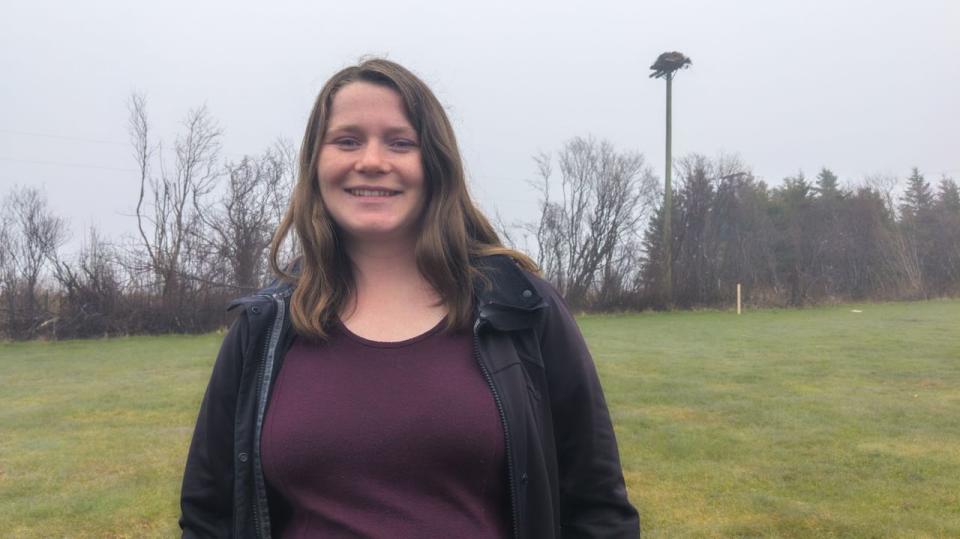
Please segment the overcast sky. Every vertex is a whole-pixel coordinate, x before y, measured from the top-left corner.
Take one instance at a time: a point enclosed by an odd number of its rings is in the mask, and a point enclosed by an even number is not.
[[[850,184],[876,173],[905,177],[915,165],[935,184],[942,175],[960,176],[960,2],[927,0],[817,1],[602,1],[458,2],[184,1],[148,2],[122,1],[5,1],[0,27],[0,197],[16,184],[42,186],[54,210],[69,219],[74,241],[93,223],[114,239],[131,230],[139,184],[127,136],[127,102],[132,90],[145,93],[154,130],[170,145],[186,112],[204,103],[223,126],[225,158],[260,152],[279,136],[299,142],[314,97],[328,76],[366,54],[382,55],[410,67],[432,87],[447,108],[458,134],[475,197],[487,212],[499,211],[508,221],[527,218],[537,196],[525,183],[536,171],[531,155],[557,149],[570,137],[588,135],[611,140],[618,148],[639,150],[662,179],[664,159],[664,82],[648,78],[649,66],[661,51],[679,50],[694,60],[691,68],[678,74],[674,84],[674,154],[736,152],[757,176],[774,185],[801,170],[811,178],[825,165]]]

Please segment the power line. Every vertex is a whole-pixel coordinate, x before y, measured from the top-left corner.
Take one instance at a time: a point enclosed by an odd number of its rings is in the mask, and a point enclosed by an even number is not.
[[[20,163],[46,165],[79,168],[85,168],[105,170],[125,172],[138,172],[136,169],[127,169],[86,164],[76,163],[69,163],[49,161],[28,160],[0,157],[0,161],[4,161]]]
[[[36,137],[78,141],[94,143],[116,145],[125,146],[129,146],[130,142],[120,142],[116,141],[92,139],[88,138],[62,135],[45,134],[4,129],[0,129],[0,133],[30,136]],[[251,154],[226,153],[220,154],[225,157],[237,159],[250,156]],[[127,169],[121,169],[125,171],[130,171]]]
[[[116,141],[104,140],[81,137],[28,132],[4,129],[0,129],[0,133],[30,136],[36,137],[57,139],[79,141],[102,144],[121,145],[126,146],[130,144]]]

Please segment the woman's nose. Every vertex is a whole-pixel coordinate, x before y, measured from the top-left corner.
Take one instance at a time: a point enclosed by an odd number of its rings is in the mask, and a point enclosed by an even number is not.
[[[359,158],[356,164],[356,169],[358,172],[371,173],[385,173],[389,171],[389,162],[386,156],[386,148],[380,143],[376,141],[370,141],[365,145]]]

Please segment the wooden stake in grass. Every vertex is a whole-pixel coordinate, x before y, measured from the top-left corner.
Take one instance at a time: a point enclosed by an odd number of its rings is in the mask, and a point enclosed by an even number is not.
[[[737,314],[740,315],[741,313],[741,285],[739,282],[736,289],[737,291]]]

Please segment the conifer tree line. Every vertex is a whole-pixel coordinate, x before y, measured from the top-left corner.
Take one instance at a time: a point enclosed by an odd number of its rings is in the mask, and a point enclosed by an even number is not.
[[[755,305],[800,306],[815,303],[852,300],[924,299],[960,295],[960,198],[955,180],[944,177],[934,189],[917,168],[913,169],[899,198],[892,195],[897,179],[874,177],[857,186],[843,187],[831,169],[823,168],[812,181],[799,174],[772,188],[747,173],[724,174],[721,166],[704,157],[695,155],[680,160],[681,181],[673,212],[673,304],[683,307],[731,305],[737,282],[743,284],[746,301]],[[660,228],[664,219],[659,210],[649,223],[643,239],[647,252],[640,275],[651,305],[663,305],[664,299],[656,294],[663,270],[658,256],[664,249]]]
[[[617,150],[610,142],[575,137],[554,153],[535,156],[538,211],[532,221],[499,226],[505,241],[530,253],[571,305],[579,310],[636,310],[653,308],[730,307],[737,282],[743,285],[745,302],[752,306],[798,306],[831,301],[917,299],[960,295],[960,196],[956,182],[944,176],[933,186],[917,168],[903,181],[880,175],[856,184],[844,184],[826,167],[810,180],[799,174],[773,187],[754,177],[746,164],[734,157],[687,156],[677,160],[671,246],[662,245],[662,186],[641,153]],[[273,280],[266,262],[270,240],[283,214],[296,174],[296,151],[289,142],[279,141],[257,155],[225,160],[221,153],[222,129],[204,107],[187,114],[178,137],[166,148],[152,133],[144,98],[134,95],[130,101],[129,130],[140,183],[137,199],[129,201],[136,225],[121,238],[107,238],[94,228],[85,232],[80,252],[65,255],[63,248],[70,235],[68,224],[51,210],[42,190],[18,186],[0,196],[0,339],[95,337],[144,333],[201,332],[222,327],[230,321],[224,309],[229,300],[254,291]],[[673,249],[673,297],[663,297],[663,249]],[[292,246],[282,249],[290,259]]]
[[[737,284],[741,284],[746,303],[753,306],[796,306],[841,301],[923,299],[960,295],[960,198],[956,181],[943,176],[935,186],[915,167],[904,182],[892,176],[874,176],[846,185],[826,166],[811,180],[800,173],[772,187],[754,176],[747,165],[735,156],[708,157],[694,154],[677,159],[670,246],[664,245],[661,184],[638,153],[615,151],[610,143],[577,137],[553,155],[538,156],[540,179],[534,183],[540,194],[539,218],[522,226],[525,236],[521,246],[537,254],[541,268],[574,308],[586,310],[637,310],[653,308],[729,308],[735,301]],[[666,248],[672,249],[672,297],[665,297],[664,262]]]

